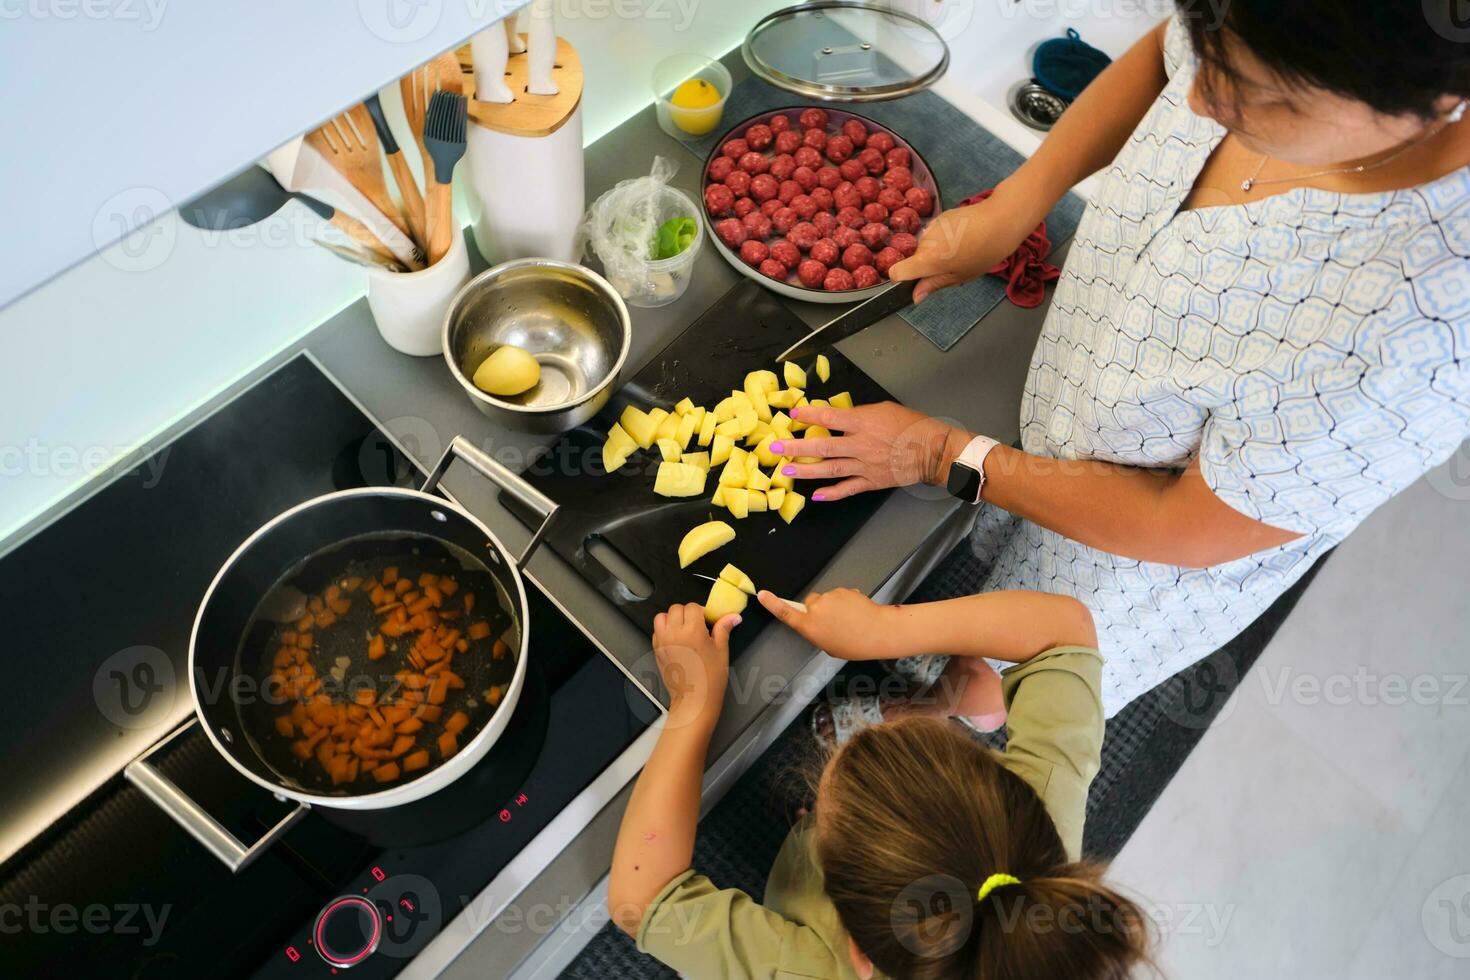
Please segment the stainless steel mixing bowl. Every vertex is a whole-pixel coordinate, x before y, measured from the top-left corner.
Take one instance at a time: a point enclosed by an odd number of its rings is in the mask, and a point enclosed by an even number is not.
[[[614,389],[630,348],[631,324],[625,303],[605,279],[583,266],[551,259],[533,258],[508,261],[487,270],[466,283],[450,303],[443,326],[443,353],[453,376],[482,413],[510,427],[537,432],[561,432],[580,424],[600,410]],[[540,382],[533,388],[518,396],[494,396],[480,390],[470,380],[478,366],[502,345],[515,345],[531,353],[541,365]]]

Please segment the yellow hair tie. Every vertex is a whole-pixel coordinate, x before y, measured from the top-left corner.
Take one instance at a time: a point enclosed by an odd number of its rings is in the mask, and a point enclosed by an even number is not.
[[[977,895],[977,901],[984,901],[994,889],[1004,886],[1022,884],[1021,880],[1011,875],[1003,873],[997,873],[989,876],[982,884]]]

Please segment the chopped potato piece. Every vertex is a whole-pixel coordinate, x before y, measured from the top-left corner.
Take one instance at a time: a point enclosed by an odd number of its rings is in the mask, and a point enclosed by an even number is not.
[[[680,461],[690,465],[696,466],[707,471],[711,468],[710,455],[708,452],[698,452],[694,453],[683,453],[681,457]]]
[[[674,410],[675,414],[682,416],[693,412],[695,407],[691,399],[686,396],[679,401],[675,406]]]
[[[654,493],[669,497],[688,497],[700,495],[704,493],[707,472],[698,467],[678,462],[662,462],[659,466],[654,487]]]
[[[628,434],[620,423],[615,423],[610,431],[602,449],[602,461],[605,471],[609,473],[613,472],[620,468],[638,447],[634,439]]]
[[[788,388],[767,394],[767,404],[773,408],[790,409],[804,393],[800,390],[793,388]]]
[[[629,404],[624,410],[620,419],[621,426],[634,441],[639,448],[644,449],[651,448],[654,442],[657,425],[657,420],[636,407]]]
[[[712,505],[724,507],[726,504],[723,486],[717,485],[716,489],[711,499]]]
[[[830,362],[825,354],[819,354],[816,360],[815,371],[820,381],[826,383],[830,378]]]
[[[705,412],[700,425],[697,441],[699,446],[709,446],[715,435],[717,422],[714,412]]]
[[[779,512],[782,519],[789,525],[803,509],[806,503],[806,499],[802,494],[792,491],[788,491],[784,498]]]
[[[745,394],[760,421],[768,421],[771,417],[771,410],[766,399],[766,391],[762,384],[757,372],[753,372],[745,378]]]
[[[732,456],[727,462],[718,479],[718,484],[721,486],[746,487],[747,475],[743,461],[737,459]]]
[[[787,361],[782,364],[785,383],[791,388],[805,389],[807,385],[806,371],[793,362]]]
[[[711,410],[717,423],[722,423],[735,417],[737,406],[732,397],[727,397],[716,404],[716,406]]]
[[[752,596],[756,595],[756,588],[750,577],[735,565],[727,563],[721,571],[718,578],[735,586],[747,594]]]
[[[788,491],[782,488],[774,487],[766,491],[767,501],[767,509],[773,512],[778,512]]]
[[[681,452],[688,447],[697,427],[697,420],[693,413],[681,416],[674,438],[679,446]]]
[[[748,475],[745,485],[749,490],[763,492],[771,486],[770,479],[761,469],[757,468]]]
[[[681,450],[679,445],[675,439],[669,438],[658,438],[656,443],[663,460],[667,462],[680,462]]]
[[[710,461],[712,466],[723,464],[730,456],[734,447],[734,441],[731,437],[716,433],[713,438]]]
[[[748,498],[747,507],[748,513],[763,512],[767,511],[767,498],[764,490],[747,489],[745,492]]]
[[[756,426],[745,438],[746,445],[751,446],[757,445],[765,438],[770,435],[772,430],[770,424],[766,422],[758,422]]]
[[[511,345],[503,345],[491,353],[477,368],[471,378],[475,386],[490,394],[500,396],[512,396],[521,394],[536,386],[540,379],[540,364],[531,353],[522,348]]]
[[[774,434],[769,434],[755,448],[754,454],[761,466],[772,467],[776,465],[780,457],[769,449],[778,437]]]
[[[736,532],[727,522],[715,520],[699,525],[687,532],[678,547],[678,554],[681,568],[685,568],[704,555],[734,540]]]
[[[771,487],[774,489],[782,489],[788,491],[792,490],[794,486],[794,478],[781,472],[781,468],[792,461],[787,457],[783,457],[779,459],[771,478]]]
[[[747,517],[749,512],[749,499],[747,491],[740,487],[730,487],[725,489],[725,505],[731,514],[738,519],[743,519]]]
[[[853,407],[853,400],[850,392],[845,391],[832,395],[828,400],[829,404],[834,408],[849,409]]]
[[[748,604],[748,595],[739,588],[724,580],[717,580],[712,585],[705,604],[704,615],[707,623],[712,626],[725,616],[742,613]]]
[[[666,412],[661,419],[656,431],[655,440],[667,438],[672,439],[676,437],[681,420],[680,416]]]

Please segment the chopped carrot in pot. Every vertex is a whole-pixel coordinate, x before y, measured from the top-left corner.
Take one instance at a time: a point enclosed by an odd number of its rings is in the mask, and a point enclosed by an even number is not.
[[[386,783],[397,779],[401,774],[399,766],[394,762],[384,762],[376,767],[372,772],[373,778],[379,783]]]
[[[402,767],[405,772],[412,772],[427,767],[429,763],[429,754],[427,750],[421,749],[405,756],[402,761],[403,763]]]

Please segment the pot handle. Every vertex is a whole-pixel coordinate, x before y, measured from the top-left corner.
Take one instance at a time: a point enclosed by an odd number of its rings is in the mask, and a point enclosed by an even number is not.
[[[178,786],[151,763],[151,758],[170,742],[198,724],[197,715],[193,717],[124,768],[125,778],[136,787],[233,873],[237,873],[250,864],[310,810],[307,804],[298,802],[295,808],[255,842],[248,845],[241,841]]]
[[[541,521],[517,561],[517,567],[523,569],[543,539],[560,506],[531,485],[521,476],[513,472],[476,446],[462,435],[456,435],[420,488],[422,492],[429,493],[437,488],[450,464],[457,458],[461,459],[527,509],[540,516]]]

